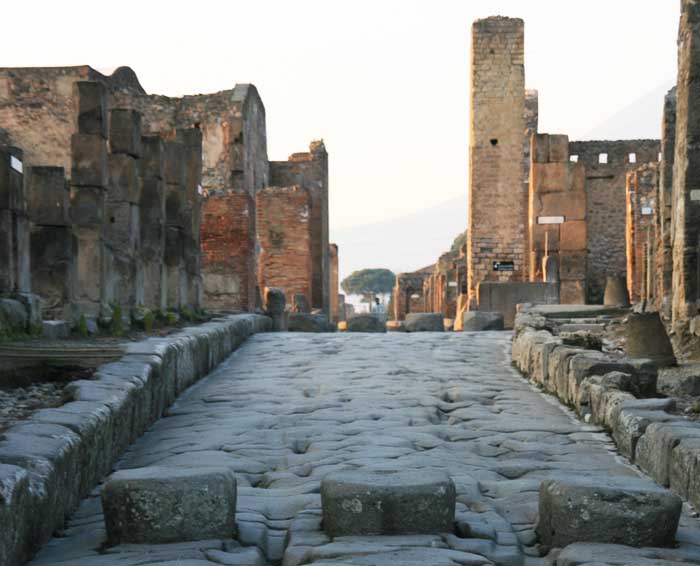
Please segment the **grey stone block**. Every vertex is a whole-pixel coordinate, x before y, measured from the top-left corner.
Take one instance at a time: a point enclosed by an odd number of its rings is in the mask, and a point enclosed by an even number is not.
[[[29,168],[27,179],[27,189],[26,193],[28,213],[32,222],[39,225],[62,226],[70,225],[69,206],[70,208],[69,195],[63,167],[34,167]]]
[[[686,421],[681,422],[651,422],[637,444],[635,460],[637,465],[661,485],[670,486],[669,474],[672,452],[684,438],[700,440],[700,425]]]
[[[539,517],[536,530],[541,542],[550,546],[562,547],[577,542],[590,542],[624,544],[635,547],[648,546],[671,546],[674,542],[682,507],[682,500],[675,494],[652,483],[631,478],[611,479],[572,478],[568,479],[551,479],[543,481],[540,488]]]
[[[137,158],[141,156],[142,149],[141,144],[141,114],[135,110],[129,109],[112,109],[110,113],[110,130],[109,134],[110,144],[110,149],[112,154],[125,154]]]
[[[326,315],[301,313],[289,313],[288,321],[289,319],[288,328],[290,332],[326,332],[330,331],[330,326]]]
[[[166,543],[221,538],[232,538],[235,530],[236,482],[234,472],[225,468],[176,468],[148,467],[115,472],[105,484],[102,491],[102,502],[109,541],[114,544],[125,543]]]
[[[410,313],[406,315],[405,326],[407,332],[420,332],[431,331],[444,332],[444,323],[442,313]]]
[[[71,139],[71,153],[72,157],[71,176],[71,185],[77,186],[106,187],[108,182],[107,142],[99,136],[87,134],[74,134]]]
[[[504,330],[504,318],[502,313],[496,312],[474,311],[468,311],[463,313],[463,331],[479,331],[500,330]]]
[[[42,323],[42,336],[45,338],[55,340],[68,338],[70,335],[71,326],[70,322],[63,320],[44,320]]]
[[[351,332],[361,332],[382,333],[387,331],[387,326],[385,322],[378,317],[371,314],[359,314],[350,318],[347,322],[346,331]]]
[[[107,103],[107,95],[105,86],[101,82],[95,81],[78,81],[74,83],[74,99],[77,103],[77,131],[82,134],[97,135],[107,140],[108,134]]]
[[[417,472],[379,471],[348,471],[329,474],[321,482],[321,492],[324,530],[328,536],[418,534],[452,532],[455,518],[455,485],[445,473],[423,470]]]
[[[110,154],[108,159],[109,173],[109,182],[107,194],[107,200],[115,202],[125,201],[134,204],[139,204],[141,197],[141,185],[139,161],[131,156],[124,154]]]
[[[30,474],[26,469],[14,465],[0,464],[0,564],[10,565],[23,563],[29,558],[33,543],[28,532],[24,531],[22,527],[31,515],[36,512],[33,502],[29,480]]]

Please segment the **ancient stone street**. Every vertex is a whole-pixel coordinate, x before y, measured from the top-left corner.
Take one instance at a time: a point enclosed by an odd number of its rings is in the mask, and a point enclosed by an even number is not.
[[[181,566],[283,564],[410,565],[551,564],[538,556],[534,532],[540,483],[544,478],[635,477],[641,474],[618,457],[608,435],[577,421],[556,402],[531,387],[510,365],[510,332],[475,333],[303,334],[291,333],[257,334],[207,377],[186,391],[157,423],[129,449],[118,465],[119,470],[149,466],[204,468],[214,466],[234,469],[238,485],[237,513],[238,541],[204,541],[166,545],[123,545],[108,548],[98,489],[79,507],[62,536],[53,538],[31,563],[35,566],[66,564],[78,566],[177,564]],[[434,470],[446,472],[457,486],[456,532],[434,535],[327,538],[320,527],[320,482],[329,472],[356,468],[390,470]],[[614,551],[623,558],[610,564],[697,564],[700,553],[700,524],[684,511],[678,534],[679,548]],[[559,564],[608,563],[612,550],[596,554],[597,544],[567,550],[570,560]]]

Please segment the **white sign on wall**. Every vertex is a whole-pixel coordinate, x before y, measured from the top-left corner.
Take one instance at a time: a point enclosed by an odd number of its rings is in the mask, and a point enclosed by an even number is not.
[[[700,201],[700,190],[691,190],[690,193],[690,197],[691,201]]]
[[[457,285],[458,285],[456,281],[450,281],[449,283],[448,281],[448,286],[451,287],[457,287]]]
[[[14,156],[10,156],[10,164],[12,168],[16,171],[20,173],[23,173],[23,166],[22,161],[17,158]]]
[[[537,216],[537,223],[541,225],[548,224],[562,224],[566,221],[564,216]]]
[[[649,215],[653,214],[653,208],[651,207],[644,207],[644,205],[641,209],[641,214],[644,215]]]

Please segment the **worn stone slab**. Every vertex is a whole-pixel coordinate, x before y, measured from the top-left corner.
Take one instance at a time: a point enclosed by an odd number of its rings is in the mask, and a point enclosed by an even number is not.
[[[407,332],[435,332],[433,331],[444,332],[444,321],[442,313],[410,313],[406,315],[404,326]]]
[[[498,312],[472,311],[463,312],[462,319],[462,331],[477,331],[500,330],[504,330],[504,318],[502,313]]]
[[[189,468],[146,467],[120,471],[111,476],[102,489],[102,500],[108,537],[111,544],[130,543],[167,543],[232,537],[235,530],[236,488],[235,474],[229,469],[208,467],[203,469]]]
[[[418,472],[382,471],[349,471],[330,474],[321,481],[321,493],[324,531],[331,537],[354,535],[388,535],[450,532],[453,528],[455,509],[455,485],[445,473],[426,470]]]
[[[607,478],[591,479],[551,479],[543,481],[540,489],[539,512],[537,531],[540,541],[547,545],[561,547],[577,542],[591,542],[623,544],[636,547],[647,546],[671,546],[674,542],[682,507],[682,500],[677,495],[650,482],[644,482],[628,479],[620,481]]]
[[[378,317],[371,314],[360,314],[352,316],[347,322],[346,327],[346,332],[387,332],[387,326],[385,322]]]

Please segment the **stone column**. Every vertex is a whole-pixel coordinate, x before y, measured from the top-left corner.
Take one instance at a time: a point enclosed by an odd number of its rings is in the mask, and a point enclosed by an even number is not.
[[[164,258],[167,281],[168,296],[167,300],[168,308],[178,310],[187,304],[188,292],[184,258],[184,233],[186,205],[185,188],[185,176],[184,145],[174,140],[167,140],[165,144],[166,221],[165,253]]]
[[[106,245],[106,294],[108,302],[119,309],[125,322],[129,322],[131,310],[138,304],[142,294],[139,288],[142,284],[141,269],[136,266],[140,247],[139,208],[141,181],[140,176],[141,138],[141,115],[137,111],[126,109],[113,109],[110,113],[110,134],[109,183],[106,201],[105,241]]]
[[[71,221],[69,191],[63,167],[35,167],[28,169],[27,192],[28,212],[31,223],[30,247],[31,251],[31,275],[33,291],[42,298],[44,317],[49,320],[73,320],[76,314],[72,310],[76,300],[76,274],[77,240],[74,236]]]
[[[142,136],[142,180],[141,197],[139,203],[139,212],[141,255],[141,262],[143,266],[143,306],[152,310],[164,310],[167,306],[167,280],[163,262],[165,245],[165,200],[166,190],[164,177],[165,153],[163,140],[157,135]]]
[[[647,276],[648,242],[649,229],[653,227],[654,216],[656,205],[655,201],[658,187],[658,164],[650,163],[641,166],[637,169],[627,174],[626,183],[626,247],[627,269],[627,284],[631,302],[636,303],[643,299],[647,298]]]
[[[330,320],[337,323],[340,319],[338,297],[339,293],[339,257],[337,244],[331,243],[329,247],[330,280],[329,285]]]
[[[673,240],[673,294],[672,315],[674,323],[684,324],[700,312],[700,113],[700,97],[697,89],[700,84],[700,0],[683,0],[679,36],[675,158],[672,197],[674,203]]]
[[[186,303],[190,308],[197,309],[201,308],[203,293],[203,286],[201,272],[200,242],[202,175],[202,133],[199,128],[177,129],[177,140],[183,144],[184,148],[185,180],[184,245],[184,258],[188,292]]]
[[[77,315],[92,318],[110,314],[106,311],[104,244],[104,221],[106,190],[108,182],[106,92],[103,83],[92,81],[79,81],[74,84],[74,98],[77,104],[77,133],[71,137],[71,153],[72,161],[71,174],[70,211],[77,243]]]

